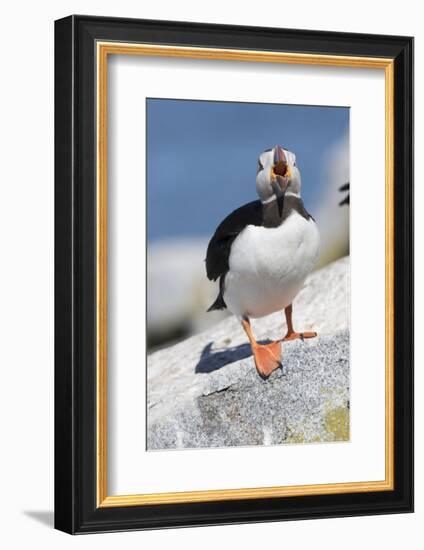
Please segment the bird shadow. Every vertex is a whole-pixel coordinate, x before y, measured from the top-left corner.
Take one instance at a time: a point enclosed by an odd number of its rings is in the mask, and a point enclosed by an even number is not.
[[[26,516],[31,518],[48,527],[53,528],[54,526],[54,511],[28,510],[22,511]]]
[[[198,362],[195,367],[195,373],[210,373],[220,369],[228,364],[244,359],[252,355],[250,344],[247,343],[215,351],[212,351],[213,342],[210,342],[204,346]],[[258,343],[264,344],[269,343],[271,340],[263,340]]]

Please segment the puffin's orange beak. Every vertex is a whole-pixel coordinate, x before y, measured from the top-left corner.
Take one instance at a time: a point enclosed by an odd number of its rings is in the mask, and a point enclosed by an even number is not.
[[[283,162],[284,161],[279,161],[278,163],[274,165],[273,170],[274,175],[276,176],[287,177],[289,169],[288,164]]]
[[[290,173],[286,156],[284,151],[282,147],[277,144],[274,148],[274,161],[272,171],[272,175],[278,180],[278,176],[283,177],[290,177]]]
[[[280,162],[283,163],[287,164],[287,160],[284,151],[282,147],[278,145],[277,144],[274,148],[274,165],[278,165]]]
[[[274,192],[277,196],[284,195],[288,185],[291,177],[291,173],[285,153],[282,147],[277,144],[274,148],[274,162],[273,166],[271,170],[271,182]]]

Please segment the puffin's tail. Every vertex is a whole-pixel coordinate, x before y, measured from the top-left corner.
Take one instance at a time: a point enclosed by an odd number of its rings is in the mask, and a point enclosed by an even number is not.
[[[220,291],[217,298],[216,299],[212,305],[208,308],[207,312],[209,312],[215,310],[222,310],[227,308],[227,307],[223,298],[221,291]]]
[[[224,287],[225,274],[220,277],[219,284],[219,292],[218,296],[215,301],[209,308],[207,311],[208,312],[215,310],[222,310],[227,308],[226,304],[223,297]]]

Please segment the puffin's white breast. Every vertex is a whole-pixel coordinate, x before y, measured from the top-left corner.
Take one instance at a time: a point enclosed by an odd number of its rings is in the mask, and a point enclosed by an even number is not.
[[[229,260],[229,270],[225,278],[224,299],[229,309],[238,316],[261,317],[282,309],[290,304],[301,288],[307,276],[315,266],[319,252],[319,234],[315,222],[311,219],[307,220],[294,210],[280,226],[273,228],[249,225],[241,232],[232,244]]]

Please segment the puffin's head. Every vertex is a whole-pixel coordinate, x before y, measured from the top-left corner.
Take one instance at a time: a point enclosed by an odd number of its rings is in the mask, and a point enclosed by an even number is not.
[[[258,169],[256,179],[256,188],[261,201],[267,201],[275,197],[278,198],[289,192],[294,195],[300,196],[301,180],[300,173],[296,165],[296,159],[295,154],[285,149],[278,145],[263,152],[259,157],[258,162]]]

